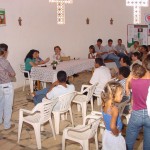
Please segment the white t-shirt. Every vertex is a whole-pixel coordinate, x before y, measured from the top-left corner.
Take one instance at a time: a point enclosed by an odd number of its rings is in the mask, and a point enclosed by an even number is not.
[[[111,45],[113,46],[106,45],[105,47],[105,51],[110,53],[114,53],[115,52],[111,52],[109,51],[113,50],[117,51],[115,47],[116,46]]]
[[[108,68],[104,66],[100,66],[100,67],[95,69],[92,77],[90,81],[91,84],[99,83],[97,87],[96,88],[94,93],[96,94],[100,94],[101,92],[102,90],[103,92],[104,86],[105,86],[107,82],[111,80],[111,76],[109,68]]]
[[[60,60],[61,56],[62,57],[66,55],[62,52],[60,52],[60,55],[58,55],[54,54],[53,56],[53,60]]]
[[[59,85],[55,87],[49,92],[47,93],[46,97],[50,100],[54,98],[56,98],[64,94],[68,94],[67,93],[75,91],[75,89],[74,85],[70,84],[72,85],[68,85],[67,83],[67,88],[63,87],[65,86]],[[54,110],[59,110],[60,106],[60,105],[59,101],[54,107]]]

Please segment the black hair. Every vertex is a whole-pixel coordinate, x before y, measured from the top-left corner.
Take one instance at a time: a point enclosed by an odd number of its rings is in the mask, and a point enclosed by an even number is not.
[[[113,42],[113,40],[111,39],[109,39],[108,42]]]
[[[102,43],[103,42],[102,39],[99,39],[96,41]]]
[[[104,62],[102,58],[96,58],[95,61],[95,63],[100,65],[101,66],[105,66]]]
[[[62,82],[66,82],[67,80],[67,75],[65,71],[60,71],[57,73],[57,77],[58,81],[62,83]]]
[[[36,52],[38,51],[33,49],[29,51],[24,60],[24,62],[25,62],[27,58],[33,59],[33,55],[35,51]]]
[[[148,46],[144,45],[140,46],[145,49],[146,52],[148,52]]]
[[[118,41],[122,41],[122,39],[118,39]]]
[[[40,53],[39,50],[35,50],[35,52]]]
[[[122,66],[124,67],[120,67],[119,70],[119,74],[123,76],[125,78],[127,78],[128,77],[130,73],[130,69],[128,67]]]
[[[0,51],[7,51],[8,49],[8,45],[4,43],[1,43],[0,46]]]
[[[141,56],[140,52],[135,52],[131,54],[133,55],[139,59],[140,61],[141,57]]]
[[[122,58],[121,56],[119,60],[123,59],[123,62],[127,64],[129,67],[131,65],[131,61],[129,57],[127,56],[123,56]]]
[[[95,52],[95,48],[92,44],[91,46],[90,44],[89,49],[92,49],[94,54]]]

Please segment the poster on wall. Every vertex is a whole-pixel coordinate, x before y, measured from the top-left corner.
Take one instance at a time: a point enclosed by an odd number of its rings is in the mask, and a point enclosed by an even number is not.
[[[145,21],[148,26],[148,36],[150,36],[150,14],[146,14],[145,17]]]
[[[127,44],[128,48],[133,45],[134,41],[138,41],[140,45],[147,45],[148,43],[148,25],[138,25],[131,24],[127,25]]]
[[[0,9],[0,26],[2,26],[6,25],[6,18],[5,13],[5,9]]]

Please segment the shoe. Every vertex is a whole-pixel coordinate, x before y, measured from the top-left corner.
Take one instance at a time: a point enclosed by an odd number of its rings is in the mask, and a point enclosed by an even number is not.
[[[15,126],[15,124],[12,124],[10,128],[6,129],[3,130],[8,131],[14,128]]]

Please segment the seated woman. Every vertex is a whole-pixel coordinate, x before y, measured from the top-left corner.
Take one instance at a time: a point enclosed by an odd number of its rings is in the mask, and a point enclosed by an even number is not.
[[[95,48],[92,44],[89,48],[88,60],[89,59],[95,59],[97,54],[95,51]]]
[[[41,59],[41,57],[39,55],[40,52],[37,50],[36,51],[36,62],[41,63],[39,64],[44,64],[48,62],[49,62],[50,58],[46,58],[45,60]]]
[[[61,52],[61,48],[59,46],[55,46],[54,49],[55,54],[53,56],[53,60],[60,60],[62,56],[65,56],[64,53]]]
[[[36,64],[37,51],[33,49],[29,51],[24,60],[25,64],[25,71],[28,71],[30,74],[31,69],[33,66],[37,66],[38,64],[37,62]],[[28,77],[28,74],[26,73],[23,74],[25,75],[23,76]]]

